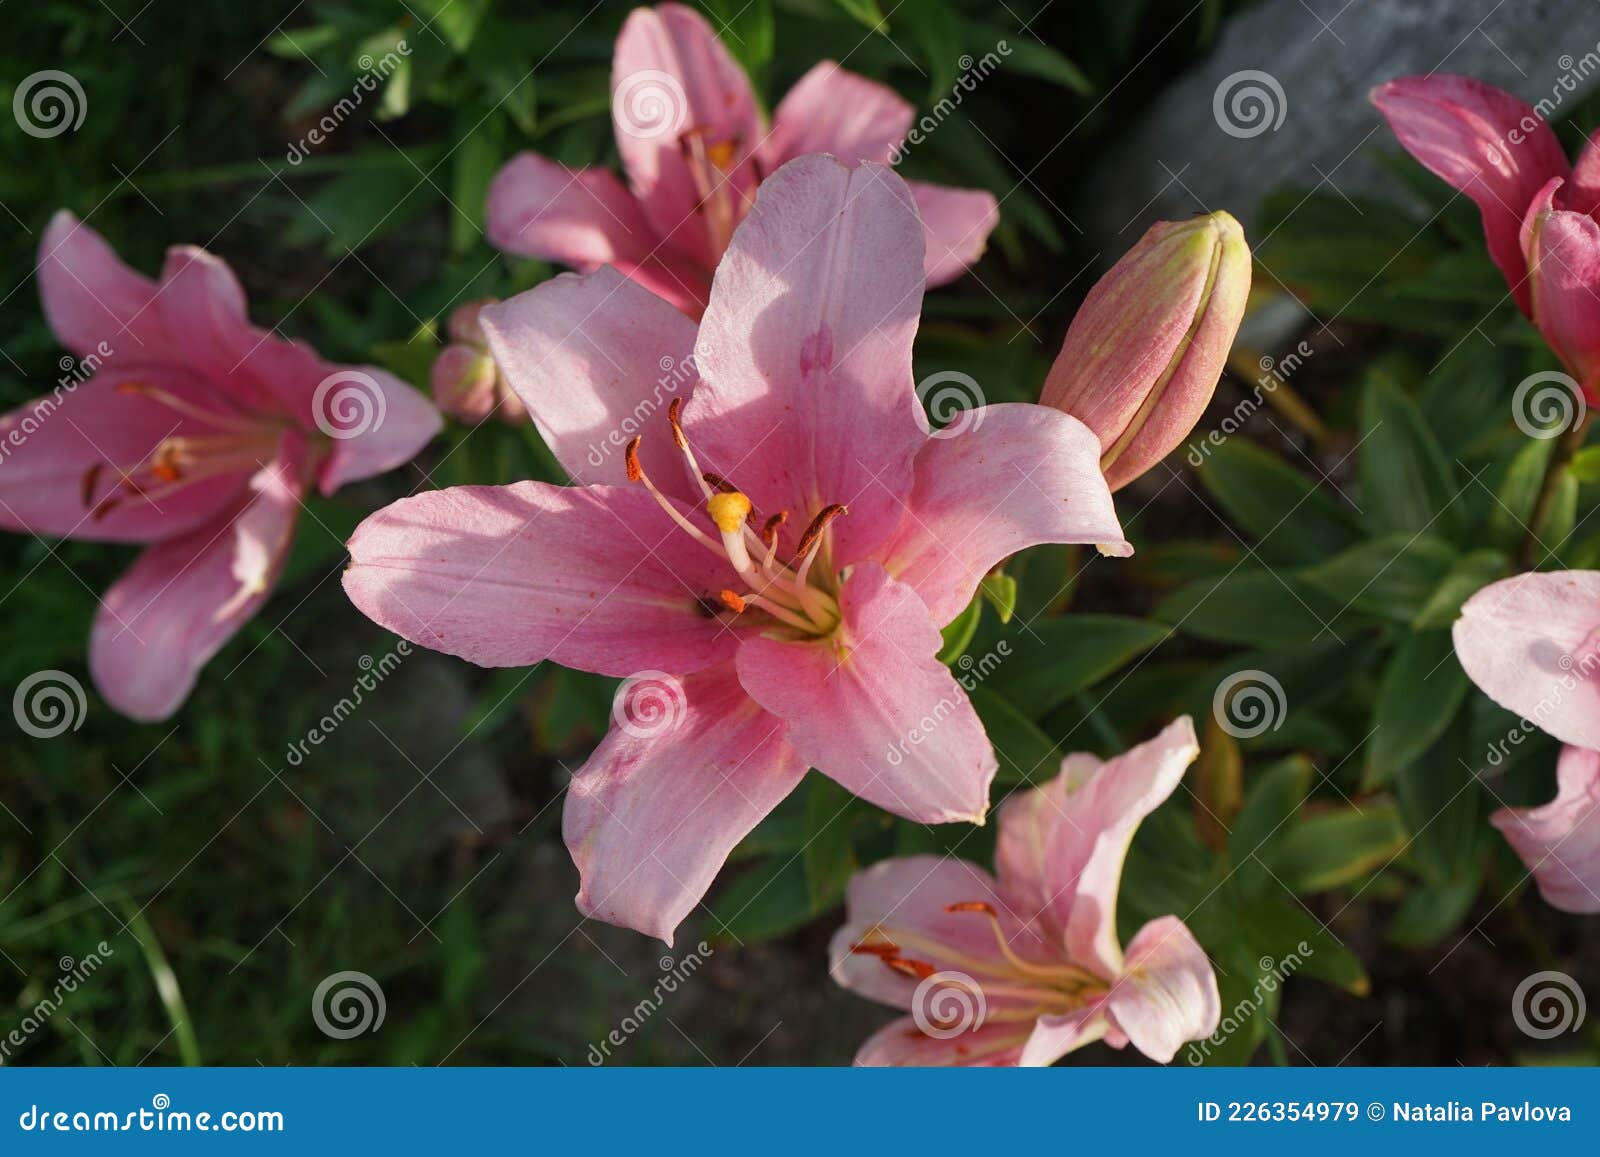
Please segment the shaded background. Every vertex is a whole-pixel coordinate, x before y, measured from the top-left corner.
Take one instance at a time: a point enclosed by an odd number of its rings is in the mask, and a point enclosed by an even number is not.
[[[377,505],[420,487],[554,476],[532,429],[451,430],[410,468],[309,505],[288,573],[268,608],[210,665],[185,709],[165,726],[124,722],[93,695],[83,657],[96,598],[133,556],[116,547],[0,537],[0,690],[49,668],[75,675],[89,692],[77,729],[43,740],[0,726],[0,1035],[24,1020],[62,974],[106,942],[105,965],[10,1054],[12,1063],[591,1063],[591,1051],[703,940],[704,964],[608,1054],[611,1063],[842,1063],[888,1015],[827,981],[825,943],[840,917],[781,856],[804,817],[783,811],[746,846],[673,949],[575,916],[575,877],[558,836],[563,787],[608,723],[611,684],[551,668],[493,673],[414,649],[318,748],[291,751],[396,642],[350,608],[337,584],[347,532]],[[1475,215],[1416,172],[1386,174],[1364,89],[1387,70],[1482,72],[1536,100],[1589,45],[1572,32],[1593,4],[1277,3],[977,0],[718,0],[708,6],[769,105],[823,56],[890,83],[924,110],[953,88],[963,54],[981,56],[1004,38],[1015,50],[910,157],[908,173],[995,190],[1003,222],[976,274],[928,299],[918,374],[957,368],[976,377],[990,401],[1031,397],[1091,279],[1156,217],[1233,207],[1260,243],[1257,282],[1279,298],[1242,342],[1238,374],[1220,389],[1213,424],[1247,391],[1257,360],[1304,338],[1318,351],[1293,388],[1322,418],[1322,436],[1269,407],[1248,432],[1344,494],[1356,425],[1353,383],[1377,359],[1503,358],[1506,389],[1539,354],[1476,247]],[[249,292],[253,321],[311,341],[332,361],[380,361],[420,384],[452,305],[527,288],[552,270],[494,253],[481,238],[483,192],[499,164],[525,147],[574,163],[614,163],[606,88],[611,45],[628,5],[457,0],[196,4],[112,0],[18,7],[0,51],[4,95],[41,68],[64,69],[80,83],[88,106],[77,130],[41,140],[0,119],[0,243],[4,252],[0,401],[7,409],[51,388],[61,353],[42,321],[32,271],[38,236],[55,208],[72,208],[145,272],[169,243],[197,242],[230,261]],[[1594,925],[1516,894],[1516,862],[1480,848],[1492,886],[1423,936],[1394,922],[1418,881],[1407,842],[1297,898],[1300,912],[1366,966],[1367,982],[1294,979],[1241,1061],[1435,1064],[1594,1059],[1592,1034],[1539,1047],[1508,1016],[1512,989],[1533,969],[1558,966],[1591,983],[1600,973]],[[1178,582],[1252,549],[1179,459],[1118,499],[1136,539],[1190,543],[1128,572],[1083,567],[1073,552],[1033,552],[1021,569],[1023,618],[1073,609],[1146,617]],[[1041,723],[1050,741],[1082,748],[1141,733],[1219,648],[1162,628],[1098,672]],[[1271,72],[1287,90],[1285,126],[1256,141],[1221,132],[1207,110],[1220,79],[1245,68]],[[1336,789],[1366,726],[1353,704],[1329,703],[1308,727],[1245,751],[1302,758]],[[319,982],[346,969],[375,977],[387,1006],[382,1028],[346,1041],[320,1032],[310,1011]],[[381,56],[405,40],[405,66],[299,164],[287,151],[357,80],[362,55]],[[857,850],[902,847],[878,815],[861,815]],[[1134,858],[1185,871],[1154,832]],[[981,861],[992,833],[947,839]],[[1097,1046],[1076,1059],[1097,1064],[1136,1060]],[[1119,670],[1136,652],[1152,659],[1130,683]],[[1571,97],[1574,127],[1595,123]]]

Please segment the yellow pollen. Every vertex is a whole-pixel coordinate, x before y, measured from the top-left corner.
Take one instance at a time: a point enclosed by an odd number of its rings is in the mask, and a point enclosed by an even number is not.
[[[736,148],[735,144],[732,140],[714,142],[706,146],[706,154],[709,161],[718,169],[724,172],[729,170],[734,160]]]
[[[725,534],[733,534],[738,532],[752,508],[750,500],[740,491],[714,493],[707,501],[707,512],[720,531]]]

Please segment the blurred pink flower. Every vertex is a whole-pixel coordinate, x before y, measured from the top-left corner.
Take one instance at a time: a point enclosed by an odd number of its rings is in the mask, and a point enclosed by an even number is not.
[[[150,544],[104,597],[90,636],[90,670],[105,699],[119,712],[146,722],[167,718],[181,706],[202,667],[265,602],[286,559],[302,497],[314,485],[326,495],[346,483],[408,462],[440,427],[437,414],[418,393],[379,369],[326,364],[311,349],[249,325],[243,290],[226,264],[195,246],[171,247],[158,282],[123,265],[103,238],[63,210],[52,219],[40,244],[39,279],[46,317],[60,342],[80,357],[79,367],[55,391],[0,417],[0,528],[48,536]]]
[[[1515,96],[1477,80],[1445,74],[1395,79],[1375,89],[1371,98],[1409,152],[1428,169],[1473,200],[1480,209],[1488,252],[1504,275],[1519,308],[1531,318],[1592,403],[1600,403],[1600,253],[1600,132],[1591,137],[1575,165],[1569,162],[1555,134],[1537,110]]]
[[[616,42],[611,80],[613,123],[629,188],[604,168],[573,170],[531,152],[519,154],[501,170],[488,193],[487,228],[491,243],[510,252],[557,262],[588,273],[607,263],[696,318],[705,306],[712,272],[763,179],[795,156],[827,152],[847,163],[892,161],[912,124],[914,108],[890,89],[824,60],[806,73],[780,103],[769,132],[747,77],[700,14],[682,4],[633,9]],[[910,187],[925,227],[927,285],[952,281],[980,257],[999,216],[991,193],[912,182]]]
[[[476,425],[494,416],[508,424],[517,425],[527,421],[527,411],[500,372],[489,349],[479,318],[482,308],[499,303],[497,298],[488,298],[463,304],[453,311],[448,322],[449,343],[435,360],[430,372],[430,385],[435,403],[442,412],[455,420]]]
[[[1215,974],[1204,952],[1180,919],[1170,915],[1147,922],[1123,952],[1116,930],[1117,899],[1125,855],[1138,824],[1175,790],[1199,750],[1191,721],[1184,716],[1155,738],[1105,763],[1088,754],[1068,755],[1057,778],[1041,788],[1015,794],[1001,807],[995,877],[968,862],[936,855],[886,860],[857,875],[848,888],[847,923],[833,938],[830,953],[834,980],[859,994],[912,1012],[872,1035],[855,1057],[857,1065],[1046,1065],[1098,1038],[1119,1049],[1129,1042],[1156,1061],[1169,1062],[1183,1043],[1215,1032],[1221,1006]]]
[[[1571,912],[1600,912],[1600,570],[1521,574],[1487,586],[1467,601],[1452,631],[1456,653],[1467,674],[1491,699],[1567,744],[1557,764],[1557,796],[1546,805],[1530,808],[1503,808],[1490,817],[1532,873],[1545,900],[1553,906]]]
[[[670,941],[733,847],[815,767],[866,800],[923,823],[982,819],[996,762],[983,726],[961,686],[938,658],[941,628],[968,604],[984,574],[1007,555],[1039,542],[1105,543],[1126,554],[1092,433],[1074,418],[1034,404],[993,405],[970,411],[962,427],[930,433],[913,386],[912,349],[924,287],[919,220],[910,188],[889,169],[811,155],[769,177],[720,263],[702,324],[611,270],[559,277],[481,314],[494,356],[576,486],[457,487],[404,499],[366,519],[352,538],[345,588],[364,613],[410,640],[488,666],[523,666],[547,660],[609,676],[633,676],[616,701],[615,726],[571,782],[563,833],[581,874],[581,911]]]

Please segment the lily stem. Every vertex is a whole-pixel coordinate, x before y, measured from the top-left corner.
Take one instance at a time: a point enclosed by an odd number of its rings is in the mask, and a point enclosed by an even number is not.
[[[1560,482],[1574,456],[1584,443],[1594,416],[1592,411],[1585,411],[1582,417],[1560,440],[1552,452],[1527,527],[1527,532],[1518,550],[1517,561],[1522,570],[1532,570],[1535,565],[1535,559],[1543,545],[1540,538],[1550,514],[1558,491]],[[1546,558],[1551,552],[1549,548],[1545,548]]]

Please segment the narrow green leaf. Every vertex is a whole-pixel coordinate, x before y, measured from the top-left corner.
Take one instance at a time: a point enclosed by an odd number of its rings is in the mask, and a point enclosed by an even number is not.
[[[1384,672],[1376,698],[1372,737],[1368,740],[1364,782],[1370,788],[1386,783],[1431,746],[1447,730],[1465,698],[1470,683],[1455,658],[1450,632],[1445,629],[1404,634]]]
[[[1450,571],[1425,602],[1410,625],[1418,631],[1449,627],[1459,615],[1461,605],[1481,588],[1507,575],[1510,563],[1500,551],[1478,550],[1460,557]]]
[[[1337,630],[1340,607],[1325,595],[1289,576],[1262,570],[1235,570],[1221,577],[1200,579],[1182,588],[1159,603],[1153,615],[1186,634],[1203,639],[1265,647],[1280,647],[1330,638],[1329,630]]]
[[[939,661],[947,665],[953,663],[965,652],[973,637],[980,622],[983,602],[982,598],[974,598],[953,621],[942,629],[942,644],[938,657]]]
[[[1016,608],[1018,595],[1018,586],[1016,578],[999,570],[985,576],[980,585],[980,592],[996,611],[1001,624],[1009,624]]]
[[[1294,825],[1269,860],[1272,871],[1285,885],[1298,894],[1310,894],[1335,888],[1382,868],[1394,858],[1406,844],[1407,834],[1396,808],[1368,802],[1363,810],[1342,807],[1321,813]]]
[[[1461,517],[1455,505],[1460,493],[1451,465],[1423,420],[1418,408],[1383,369],[1370,373],[1363,392],[1361,412],[1362,438],[1360,453],[1361,505],[1369,521],[1382,529],[1414,532],[1430,530],[1448,539],[1459,539]]]
[[[1198,471],[1202,483],[1235,522],[1255,538],[1271,557],[1293,562],[1310,562],[1326,558],[1360,542],[1359,521],[1330,494],[1276,456],[1243,439],[1234,437],[1213,450]]]
[[[1163,625],[1129,617],[1094,614],[1075,614],[1037,623],[1026,632],[1007,641],[1009,653],[990,679],[993,688],[1036,718],[1151,648],[1170,633]]]
[[[1304,581],[1347,606],[1404,623],[1412,620],[1446,577],[1459,555],[1454,547],[1431,536],[1399,531],[1353,548],[1299,574]]]
[[[852,842],[852,834],[858,801],[845,789],[827,777],[813,772],[807,778],[805,833],[802,856],[807,883],[810,912],[821,913],[837,903],[858,866]]]
[[[1254,857],[1270,858],[1273,849],[1287,834],[1292,817],[1297,813],[1310,789],[1315,770],[1311,762],[1302,756],[1293,756],[1274,763],[1251,775],[1240,810],[1233,824],[1229,839],[1229,852],[1233,864],[1241,869]]]
[[[1055,776],[1063,755],[1045,733],[1008,701],[983,686],[970,691],[970,698],[995,750],[998,764],[997,779],[998,783],[1041,782]]]

